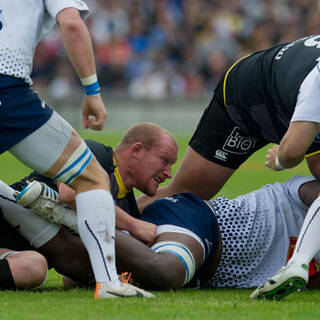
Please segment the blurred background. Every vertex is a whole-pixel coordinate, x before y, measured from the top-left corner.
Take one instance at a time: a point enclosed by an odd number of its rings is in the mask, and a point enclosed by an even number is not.
[[[269,47],[282,42],[292,41],[306,35],[319,33],[318,0],[86,0],[91,12],[86,21],[91,33],[96,56],[97,71],[105,102],[109,113],[106,130],[116,131],[122,130],[140,121],[151,121],[156,122],[175,132],[191,133],[198,121],[203,110],[209,102],[218,79],[226,67],[245,54]],[[39,44],[34,61],[33,77],[35,90],[44,97],[49,104],[64,116],[77,128],[81,127],[81,117],[80,106],[83,94],[83,89],[71,66],[64,50],[58,32],[54,31]]]

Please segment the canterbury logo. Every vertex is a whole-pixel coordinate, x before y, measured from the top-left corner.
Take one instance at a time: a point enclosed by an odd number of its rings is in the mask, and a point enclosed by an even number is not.
[[[228,153],[220,150],[216,150],[215,155],[215,157],[221,160],[226,161],[227,159]]]

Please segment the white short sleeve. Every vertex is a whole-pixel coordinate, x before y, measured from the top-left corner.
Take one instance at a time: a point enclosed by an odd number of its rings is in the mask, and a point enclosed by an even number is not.
[[[297,103],[292,117],[291,122],[300,121],[307,121],[320,123],[320,109],[319,105],[320,97],[320,66],[318,63],[308,75],[303,82],[300,89],[297,99]]]
[[[57,14],[62,10],[69,7],[75,8],[79,10],[82,18],[85,18],[88,14],[89,13],[89,9],[87,6],[83,1],[79,0],[44,0],[45,6],[50,15],[55,19]]]

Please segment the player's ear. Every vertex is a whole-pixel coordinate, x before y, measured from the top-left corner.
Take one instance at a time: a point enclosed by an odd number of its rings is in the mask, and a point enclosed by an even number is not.
[[[142,142],[139,141],[132,144],[131,149],[131,153],[133,157],[138,157],[143,150],[144,150],[144,146]]]

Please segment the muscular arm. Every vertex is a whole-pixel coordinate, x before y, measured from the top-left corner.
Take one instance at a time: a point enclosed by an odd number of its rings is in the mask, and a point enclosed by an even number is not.
[[[90,34],[77,9],[73,8],[65,8],[58,13],[56,17],[63,43],[69,58],[78,76],[82,78],[97,74],[96,73],[96,68],[94,54]],[[83,119],[83,124],[85,128],[89,128],[96,130],[101,130],[104,126],[107,114],[102,100],[100,94],[85,96],[82,109]]]
[[[78,10],[74,8],[66,8],[58,13],[56,19],[59,26],[60,32],[63,42],[65,48],[68,54],[70,60],[76,72],[79,77],[86,77],[96,73],[95,63],[92,45],[90,36],[87,28],[85,24],[82,19]]]
[[[308,149],[314,140],[319,131],[319,124],[314,122],[297,121],[290,124],[288,130],[282,139],[278,148],[274,148],[269,150],[267,155],[267,159],[266,166],[272,169],[277,170],[275,161],[277,155],[281,165],[285,168],[291,168],[296,166],[303,160]]]
[[[145,242],[150,245],[153,242],[156,235],[156,225],[151,223],[136,219],[131,216],[126,212],[119,207],[115,205],[116,219],[116,228],[122,230],[126,230],[130,232],[132,236]],[[75,210],[76,209],[75,202],[75,191],[66,185],[60,182],[59,187],[59,193],[61,201],[71,208]]]
[[[129,231],[132,236],[148,244],[152,244],[156,236],[156,231],[157,227],[153,224],[142,220],[137,219],[131,216],[119,207],[115,205],[116,217],[116,228],[121,230],[125,230]]]

